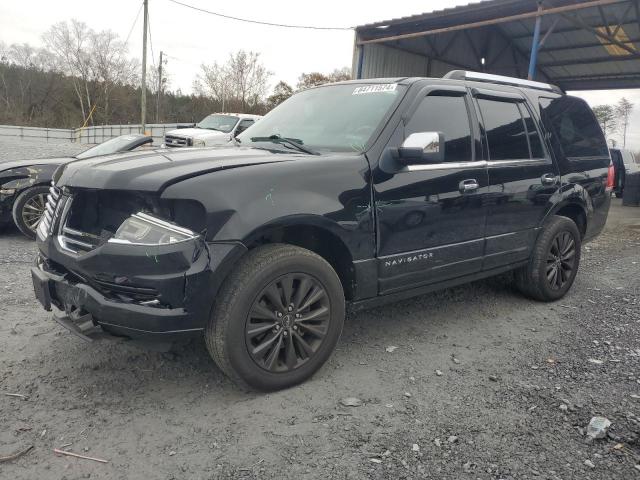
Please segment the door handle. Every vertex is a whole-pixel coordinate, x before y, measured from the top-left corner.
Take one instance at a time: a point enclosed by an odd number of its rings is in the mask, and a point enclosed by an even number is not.
[[[546,186],[556,185],[558,179],[556,175],[552,173],[547,173],[542,175],[541,179],[541,183]]]
[[[475,179],[468,179],[460,182],[459,187],[459,188],[460,193],[466,193],[474,191],[478,189],[479,188],[479,184],[477,180]]]

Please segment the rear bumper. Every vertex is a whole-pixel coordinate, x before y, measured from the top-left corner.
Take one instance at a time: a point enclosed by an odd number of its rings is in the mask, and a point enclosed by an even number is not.
[[[52,250],[44,248],[40,241],[41,253],[31,269],[35,295],[46,310],[58,310],[58,320],[64,319],[63,325],[73,331],[73,325],[69,325],[67,319],[78,326],[82,323],[90,330],[91,325],[99,327],[99,331],[119,336],[148,339],[191,336],[202,332],[209,318],[211,307],[219,286],[233,264],[246,250],[241,244],[210,244],[205,246],[197,257],[192,257],[178,268],[162,267],[169,263],[168,258],[158,252],[155,260],[134,277],[129,269],[137,263],[130,255],[117,261],[111,255],[108,263],[99,262],[100,270],[89,272],[78,259],[69,258],[65,265],[46,256],[42,250],[48,250],[57,261],[62,259]],[[108,276],[112,278],[111,282],[95,280],[106,276],[104,268],[108,266],[113,270]],[[115,290],[115,282],[126,278],[132,281],[117,286],[121,289]],[[86,334],[81,327],[79,333]]]

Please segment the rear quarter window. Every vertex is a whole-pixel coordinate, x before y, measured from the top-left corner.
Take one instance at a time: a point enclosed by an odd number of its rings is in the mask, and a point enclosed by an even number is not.
[[[556,137],[565,158],[608,157],[608,148],[600,127],[592,111],[585,101],[574,97],[564,96],[555,99],[545,98],[540,98],[540,105],[543,121]]]

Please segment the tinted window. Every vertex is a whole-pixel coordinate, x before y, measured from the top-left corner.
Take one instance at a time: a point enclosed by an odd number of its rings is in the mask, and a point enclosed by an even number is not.
[[[243,119],[245,120],[241,120],[236,130],[236,134],[242,133],[252,125],[253,125],[254,121],[255,120],[247,119]]]
[[[523,103],[520,107],[525,123],[530,145],[532,158],[544,158],[544,153],[540,137],[534,121],[525,105]]]
[[[565,157],[599,157],[608,155],[607,145],[599,125],[588,105],[581,99],[566,96],[555,99],[541,98],[540,103],[543,115],[543,121],[548,125],[559,142]]]
[[[418,132],[442,132],[445,137],[445,161],[451,162],[472,161],[472,153],[471,133],[468,113],[464,96],[437,96],[431,95],[424,98],[404,130],[406,136]]]
[[[524,123],[517,103],[480,99],[479,103],[483,119],[489,147],[489,155],[491,160],[502,160],[529,159],[530,155]]]

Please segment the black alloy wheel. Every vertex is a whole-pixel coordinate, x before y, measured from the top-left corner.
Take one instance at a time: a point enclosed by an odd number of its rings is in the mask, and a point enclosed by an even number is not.
[[[573,271],[575,267],[576,251],[576,243],[571,233],[566,230],[557,234],[551,245],[547,259],[547,267],[546,274],[550,287],[554,290],[561,290],[572,277]]]
[[[268,244],[251,249],[236,262],[217,294],[205,332],[207,348],[220,369],[242,388],[264,391],[272,391],[290,387],[309,379],[328,360],[339,339],[345,316],[345,296],[341,281],[333,267],[323,258],[314,252],[297,246],[282,244]]]
[[[548,219],[539,235],[532,251],[527,265],[522,267],[515,271],[515,282],[518,289],[523,293],[531,298],[541,301],[554,301],[563,297],[570,289],[577,275],[580,263],[582,238],[576,222],[566,216],[554,215]]]
[[[256,298],[250,310],[246,321],[245,332],[246,346],[253,361],[263,369],[276,373],[292,371],[310,360],[318,350],[327,334],[331,317],[329,298],[323,286],[313,276],[303,273],[288,273],[270,283]]]

